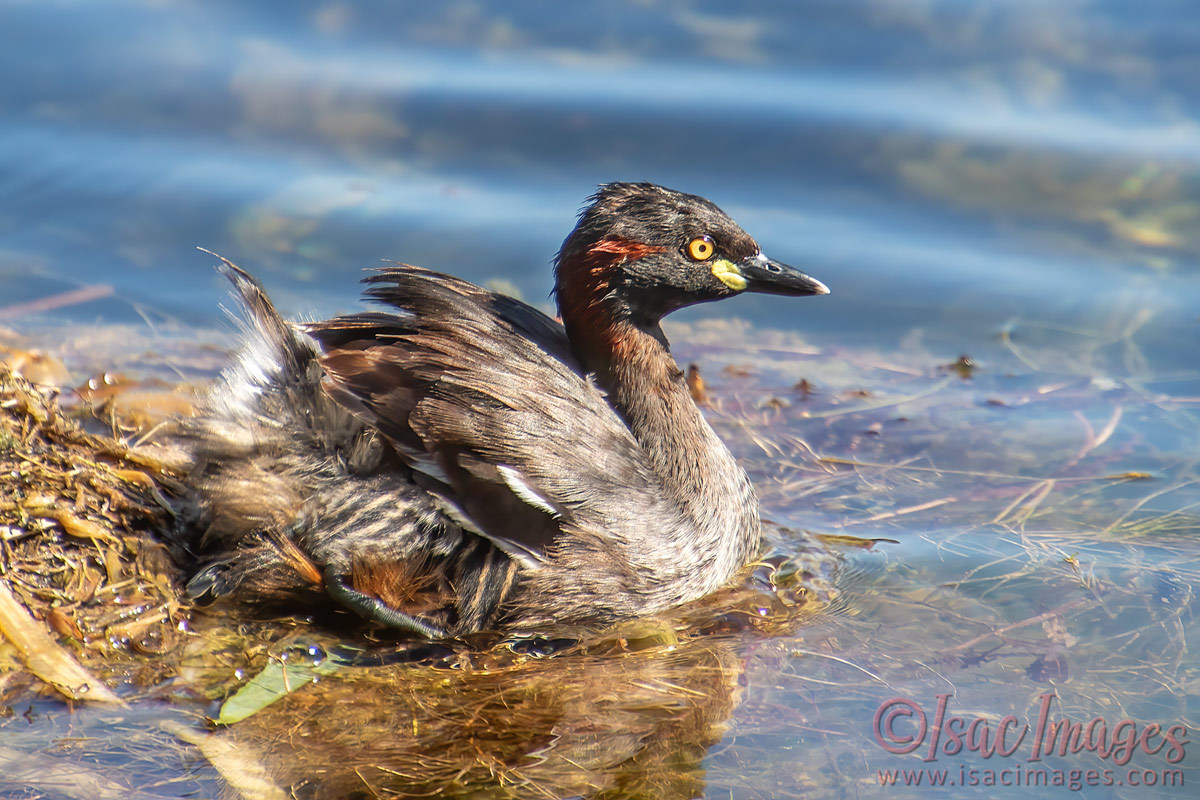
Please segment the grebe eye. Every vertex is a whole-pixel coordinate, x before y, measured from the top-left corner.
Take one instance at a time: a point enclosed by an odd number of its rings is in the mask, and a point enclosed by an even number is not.
[[[715,253],[715,246],[711,238],[707,236],[695,237],[687,243],[685,250],[688,257],[695,261],[705,261],[711,259]]]

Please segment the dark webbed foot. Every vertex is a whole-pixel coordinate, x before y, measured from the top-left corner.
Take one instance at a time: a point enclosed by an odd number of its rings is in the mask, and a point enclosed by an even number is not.
[[[187,581],[185,588],[185,594],[187,598],[201,605],[206,605],[229,593],[228,581],[226,575],[231,563],[228,559],[207,564]]]
[[[324,578],[327,591],[332,598],[346,608],[353,611],[366,619],[378,622],[388,627],[416,634],[431,639],[440,639],[448,636],[448,632],[437,626],[404,613],[393,608],[378,598],[365,594],[347,583],[345,576],[332,566],[325,567]]]

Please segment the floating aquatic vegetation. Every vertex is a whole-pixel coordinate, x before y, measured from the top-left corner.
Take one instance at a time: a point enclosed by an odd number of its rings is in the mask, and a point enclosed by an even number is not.
[[[183,620],[167,550],[152,537],[171,522],[171,513],[158,482],[169,479],[159,463],[111,438],[88,434],[59,410],[56,390],[27,382],[0,366],[0,473],[5,491],[0,497],[0,571],[9,594],[73,643],[83,657],[116,648],[128,653],[152,654],[170,649],[181,634],[178,624]]]

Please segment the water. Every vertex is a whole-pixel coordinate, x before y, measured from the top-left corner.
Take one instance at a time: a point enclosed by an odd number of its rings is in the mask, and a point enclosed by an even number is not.
[[[694,768],[665,794],[735,797],[916,794],[916,790],[879,786],[878,769],[937,766],[886,753],[869,731],[874,710],[890,696],[911,696],[932,712],[938,692],[957,691],[955,706],[974,715],[1036,719],[1040,694],[1055,686],[1065,714],[1196,728],[1194,632],[1196,567],[1197,322],[1200,317],[1200,20],[1190,2],[1097,0],[749,3],[625,1],[593,6],[536,3],[159,2],[0,2],[0,324],[24,333],[69,324],[214,327],[226,293],[201,245],[259,274],[287,313],[328,314],[355,306],[359,271],[389,257],[504,286],[536,304],[548,304],[549,262],[587,194],[602,180],[650,180],[707,196],[732,213],[772,256],[803,268],[831,286],[832,296],[810,300],[751,297],[681,312],[672,335],[682,359],[697,359],[723,403],[713,421],[747,461],[770,514],[791,525],[901,542],[849,557],[842,601],[823,618],[785,635],[681,657],[683,675],[738,668],[742,688],[706,706],[718,733],[672,737]],[[94,285],[98,298],[34,314],[23,304]],[[1059,758],[1062,769],[1107,769],[1113,762],[1082,753]],[[1147,797],[1144,787],[1085,786],[1087,797]],[[978,365],[969,381],[939,368],[965,353]],[[627,761],[617,745],[594,769],[611,779]],[[77,343],[64,356],[78,371],[93,366]],[[613,797],[637,793],[616,779],[599,782]],[[1131,763],[1149,770],[1170,766],[1144,753]],[[976,638],[1031,619],[1030,625],[972,645]],[[1182,762],[1194,785],[1200,744]],[[941,758],[972,770],[998,761]],[[606,734],[639,729],[618,715]],[[817,389],[809,398],[791,388],[803,377]],[[1019,791],[976,785],[978,797]],[[572,685],[559,666],[547,686]]]

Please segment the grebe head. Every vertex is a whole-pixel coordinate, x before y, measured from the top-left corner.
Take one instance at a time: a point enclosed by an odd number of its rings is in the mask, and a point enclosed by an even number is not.
[[[564,242],[556,259],[556,290],[560,311],[570,330],[572,318],[595,316],[601,306],[610,314],[643,324],[654,324],[670,312],[697,303],[718,300],[745,292],[799,296],[829,293],[828,287],[802,272],[765,256],[756,241],[714,204],[703,198],[648,183],[609,183],[600,187],[580,216],[578,224]]]

